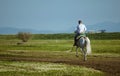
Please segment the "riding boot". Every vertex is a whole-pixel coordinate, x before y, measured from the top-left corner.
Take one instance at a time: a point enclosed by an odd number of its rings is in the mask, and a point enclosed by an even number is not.
[[[73,46],[76,46],[77,44],[77,39],[75,39],[74,42]]]
[[[73,46],[76,46],[76,43],[75,40]]]
[[[73,46],[77,46],[77,43],[78,39],[77,38],[80,34],[77,33],[74,38],[74,42]]]

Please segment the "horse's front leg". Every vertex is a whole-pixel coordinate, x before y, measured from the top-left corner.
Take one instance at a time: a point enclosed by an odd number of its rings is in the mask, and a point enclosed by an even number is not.
[[[71,50],[69,51],[71,52],[74,50],[72,49],[76,46],[72,46]]]
[[[78,57],[78,47],[76,47],[76,57]]]

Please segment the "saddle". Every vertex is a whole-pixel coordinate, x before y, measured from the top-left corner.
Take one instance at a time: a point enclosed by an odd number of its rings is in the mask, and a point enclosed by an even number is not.
[[[76,37],[76,39],[80,39],[82,37],[86,38],[86,35],[84,34],[80,34],[80,35]]]
[[[75,39],[79,40],[81,37],[86,38],[86,36],[79,36]]]
[[[86,35],[84,34],[80,34],[80,35],[76,37],[75,43],[74,46],[78,46],[78,43],[77,43],[82,36],[85,40],[85,44],[86,42]]]

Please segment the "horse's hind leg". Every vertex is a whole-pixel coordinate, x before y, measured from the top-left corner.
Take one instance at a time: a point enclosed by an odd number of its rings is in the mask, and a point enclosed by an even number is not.
[[[78,47],[76,47],[76,57],[78,57]]]
[[[88,60],[87,59],[86,54],[84,54],[84,61]]]
[[[87,60],[86,53],[84,49],[82,49],[84,58],[84,62],[85,61]]]
[[[83,49],[80,48],[80,50],[84,56],[84,54]]]

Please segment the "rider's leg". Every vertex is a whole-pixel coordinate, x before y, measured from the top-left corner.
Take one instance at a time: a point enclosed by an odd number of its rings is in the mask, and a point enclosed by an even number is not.
[[[74,42],[73,46],[76,46],[77,44],[78,39],[76,38],[81,34],[77,33],[76,33],[74,38]]]

